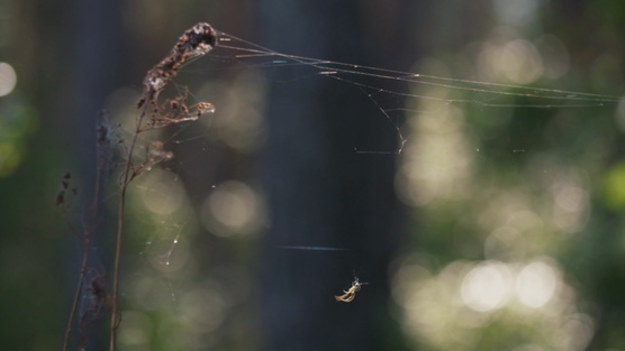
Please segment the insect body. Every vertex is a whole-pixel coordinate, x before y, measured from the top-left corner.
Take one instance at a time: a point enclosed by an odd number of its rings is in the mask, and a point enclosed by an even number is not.
[[[355,277],[350,288],[346,290],[343,290],[343,294],[338,296],[334,296],[335,300],[348,303],[354,300],[357,292],[361,289],[362,285],[364,285],[369,284],[365,282],[361,283],[357,277]]]

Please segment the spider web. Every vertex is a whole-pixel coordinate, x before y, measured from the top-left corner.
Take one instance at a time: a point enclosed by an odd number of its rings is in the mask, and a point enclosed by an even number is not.
[[[361,92],[373,109],[377,109],[379,117],[388,120],[388,127],[394,130],[397,136],[398,142],[395,150],[361,150],[356,144],[353,149],[358,153],[381,154],[400,154],[407,140],[402,129],[402,121],[410,114],[426,113],[435,114],[452,106],[457,106],[482,110],[511,110],[516,108],[544,110],[548,111],[611,108],[620,100],[618,96],[552,88],[546,88],[497,82],[487,82],[469,79],[461,79],[427,74],[406,72],[389,69],[293,55],[277,52],[226,33],[220,32],[216,49],[206,57],[213,65],[216,61],[237,68],[242,71],[261,75],[264,71],[288,70],[288,78],[284,78],[278,83],[287,84],[297,84],[298,80],[329,79]],[[182,73],[196,75],[208,74],[206,70],[191,68]],[[399,82],[402,88],[397,88]]]
[[[561,108],[598,107],[616,103],[621,97],[609,95],[550,88],[544,88],[521,85],[452,78],[426,74],[405,72],[389,69],[333,61],[286,54],[274,51],[222,32],[221,31],[216,51],[211,56],[219,56],[223,59],[234,59],[240,62],[245,62],[246,66],[259,68],[303,66],[312,71],[293,80],[302,79],[315,75],[325,76],[365,90],[396,95],[409,99],[421,99],[432,100],[448,104],[470,103],[485,107],[498,107],[502,108],[523,107],[546,109]],[[383,82],[398,81],[415,86],[428,86],[448,89],[457,96],[441,97],[386,88]],[[504,97],[529,98],[534,100],[524,103],[511,103],[503,99]],[[363,77],[378,79],[377,83],[363,83],[358,80]],[[384,111],[393,109],[379,107]],[[257,60],[247,64],[246,60]],[[230,51],[221,55],[220,51]],[[473,94],[468,97],[466,93]]]
[[[361,92],[370,105],[397,135],[397,148],[393,150],[364,150],[354,145],[353,152],[360,154],[396,155],[402,153],[409,137],[405,135],[402,124],[406,114],[421,114],[434,115],[443,112],[451,106],[468,106],[484,111],[491,110],[530,109],[549,110],[612,109],[621,100],[618,96],[580,91],[454,78],[427,74],[407,72],[390,69],[287,54],[275,51],[218,30],[218,41],[214,50],[206,56],[191,61],[207,60],[209,66],[217,63],[218,69],[198,68],[198,63],[190,63],[180,72],[180,76],[174,84],[177,94],[188,94],[193,102],[211,100],[214,92],[227,88],[223,82],[196,91],[183,82],[185,77],[212,76],[219,71],[234,71],[236,76],[250,79],[252,87],[264,84],[258,75],[267,70],[289,69],[291,77],[279,82],[285,84],[297,84],[300,80],[319,79],[329,79]],[[170,129],[165,135],[164,143],[174,148],[186,147],[207,151],[217,143],[211,131],[219,118],[208,117],[204,121],[204,128],[197,128],[193,123],[183,124]],[[172,263],[172,256],[179,242],[184,239],[184,227],[198,219],[179,222],[172,217],[169,224],[177,234],[165,240],[168,244],[162,244],[156,257],[157,265],[168,266]],[[174,184],[180,183],[179,172],[185,172],[186,167],[197,162],[195,153],[187,158],[183,152],[177,154],[175,162],[165,164],[164,169],[173,172],[171,178]],[[348,251],[349,248],[318,245],[301,245],[286,243],[275,247],[285,250],[300,250],[334,252]],[[163,197],[163,189],[155,190],[153,185],[142,184],[136,188],[146,193],[158,193]],[[147,132],[143,137],[146,144],[155,136]],[[515,148],[508,150],[513,153],[524,153],[526,148]],[[400,89],[392,87],[398,81],[408,88]],[[252,146],[242,147],[245,153],[259,144],[252,142]],[[215,103],[218,109],[228,108],[226,104]],[[155,242],[149,239],[144,242],[151,247]],[[244,103],[243,98],[228,103]],[[381,99],[380,96],[390,96],[394,99]],[[218,185],[212,184],[210,189],[217,189]],[[395,105],[389,105],[387,101],[395,101]],[[476,152],[484,151],[477,147]]]
[[[262,97],[255,93],[266,81],[263,72],[267,70],[288,70],[290,77],[280,83],[292,84],[311,79],[326,79],[359,91],[377,115],[396,136],[396,148],[389,150],[371,149],[354,145],[351,152],[364,155],[404,155],[412,135],[404,123],[408,115],[426,115],[435,120],[439,117],[449,121],[448,112],[457,107],[473,108],[481,111],[509,111],[515,109],[532,109],[552,111],[612,110],[619,101],[617,96],[551,88],[530,87],[522,85],[453,78],[427,74],[414,73],[280,53],[220,31],[216,49],[203,59],[209,62],[201,65],[197,62],[187,66],[181,71],[174,88],[180,91],[187,89],[191,100],[212,102],[217,108],[216,116],[204,118],[199,126],[194,123],[176,125],[163,133],[143,135],[146,145],[155,137],[163,139],[166,148],[174,150],[175,158],[141,178],[133,190],[136,201],[142,203],[133,215],[139,235],[134,248],[141,258],[133,275],[142,277],[128,287],[128,295],[148,310],[166,309],[171,311],[171,320],[176,320],[175,315],[186,316],[178,321],[184,327],[171,329],[168,337],[186,345],[192,344],[193,338],[204,338],[207,331],[223,327],[225,321],[251,294],[249,271],[225,257],[236,257],[241,250],[248,250],[256,244],[257,238],[254,233],[261,231],[266,224],[262,195],[250,179],[232,180],[234,172],[221,174],[207,164],[223,167],[228,156],[217,160],[211,158],[221,150],[225,155],[251,157],[263,141]],[[324,243],[299,243],[285,242],[275,245],[275,249],[329,255],[349,255],[350,248]],[[216,76],[236,78],[233,84],[221,81],[186,83],[188,77]],[[132,330],[147,322],[138,315],[132,316],[122,328]],[[207,179],[212,179],[200,192],[185,195],[185,186],[194,189]],[[428,196],[418,193],[406,201],[418,203]],[[231,244],[222,238],[244,238],[244,244]],[[527,147],[519,146],[507,150],[513,153],[526,153]],[[207,253],[198,251],[195,245],[215,248]],[[228,215],[228,208],[244,214],[237,218]],[[209,238],[198,236],[199,228],[212,234]],[[193,281],[201,276],[209,278],[198,284]],[[474,148],[477,153],[484,152],[485,145]],[[399,81],[406,89],[395,88]],[[207,273],[203,267],[216,267]],[[198,161],[198,152],[204,156]],[[190,341],[180,341],[190,336]]]

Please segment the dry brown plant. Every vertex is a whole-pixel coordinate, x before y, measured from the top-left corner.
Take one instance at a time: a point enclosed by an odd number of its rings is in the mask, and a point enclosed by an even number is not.
[[[78,348],[82,350],[86,347],[90,323],[102,316],[106,308],[110,308],[109,341],[109,351],[115,351],[117,340],[117,331],[121,321],[119,305],[119,295],[121,255],[124,238],[127,191],[131,182],[137,177],[162,162],[172,159],[175,155],[170,151],[166,150],[163,142],[158,139],[147,144],[144,155],[137,153],[139,136],[144,132],[163,128],[180,123],[197,120],[203,115],[214,112],[214,106],[206,101],[188,105],[188,92],[185,90],[177,96],[160,101],[160,94],[174,79],[182,67],[193,59],[198,58],[209,53],[216,45],[218,33],[207,23],[201,22],[188,29],[181,35],[168,56],[148,71],[143,81],[143,92],[138,103],[134,129],[129,141],[120,140],[113,143],[110,128],[104,123],[97,128],[96,146],[98,157],[95,184],[88,216],[83,220],[84,224],[82,230],[76,231],[82,250],[81,265],[64,337],[63,351],[69,350],[75,323],[80,333]],[[109,145],[116,144],[127,147],[123,150],[123,161],[119,184],[120,193],[117,205],[117,220],[110,287],[107,286],[104,274],[92,271],[89,266],[89,254],[98,223],[99,201],[101,194],[102,176],[111,163]],[[56,204],[64,210],[68,207],[70,197],[76,193],[76,189],[70,185],[71,175],[68,171],[62,178],[61,187],[56,198]],[[77,318],[80,301],[86,298],[90,301],[87,309]]]

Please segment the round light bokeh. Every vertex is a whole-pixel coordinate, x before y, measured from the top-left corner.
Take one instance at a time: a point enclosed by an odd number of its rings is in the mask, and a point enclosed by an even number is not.
[[[17,81],[17,76],[16,72],[13,67],[9,64],[5,62],[0,62],[0,97],[5,96],[11,93],[14,89],[16,85]]]

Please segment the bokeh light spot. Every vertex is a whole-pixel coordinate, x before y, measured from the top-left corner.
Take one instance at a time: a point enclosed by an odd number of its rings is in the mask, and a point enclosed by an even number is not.
[[[226,237],[236,235],[247,234],[257,229],[261,222],[263,207],[258,194],[246,184],[238,181],[228,181],[216,187],[207,198],[203,206],[201,219],[202,223],[206,229],[217,235]]]
[[[462,301],[471,309],[482,312],[488,312],[502,307],[507,301],[511,294],[512,273],[506,265],[497,261],[487,261],[473,268],[465,277],[462,283],[461,292]]]
[[[542,307],[546,304],[554,297],[558,283],[558,275],[556,269],[544,262],[537,261],[528,264],[521,270],[517,277],[515,289],[517,297],[522,304],[531,308],[538,308]]]
[[[149,332],[151,328],[151,321],[144,313],[133,311],[123,311],[123,315],[124,323],[120,324],[119,338],[121,343],[130,346],[137,347],[143,345],[147,346],[149,342]]]
[[[502,81],[517,84],[529,84],[534,82],[540,78],[545,74],[545,63],[543,59],[542,54],[537,46],[531,42],[522,38],[519,33],[512,28],[508,27],[500,27],[492,31],[491,38],[483,42],[477,52],[476,63],[477,72],[481,79]]]
[[[180,183],[176,181],[176,175],[168,171],[160,169],[153,169],[144,178],[140,187],[141,191],[141,197],[146,208],[155,213],[163,215],[172,213],[181,208],[186,199],[186,194]]]
[[[603,199],[606,206],[612,209],[616,210],[625,208],[625,163],[619,163],[610,170],[605,178],[603,186]]]
[[[226,317],[226,306],[223,298],[216,288],[207,289],[199,288],[184,295],[181,300],[181,311],[180,318],[185,327],[190,329],[195,332],[208,333],[219,327]]]
[[[0,97],[5,96],[11,93],[14,89],[16,85],[17,81],[17,75],[13,67],[9,64],[5,62],[0,62]]]

